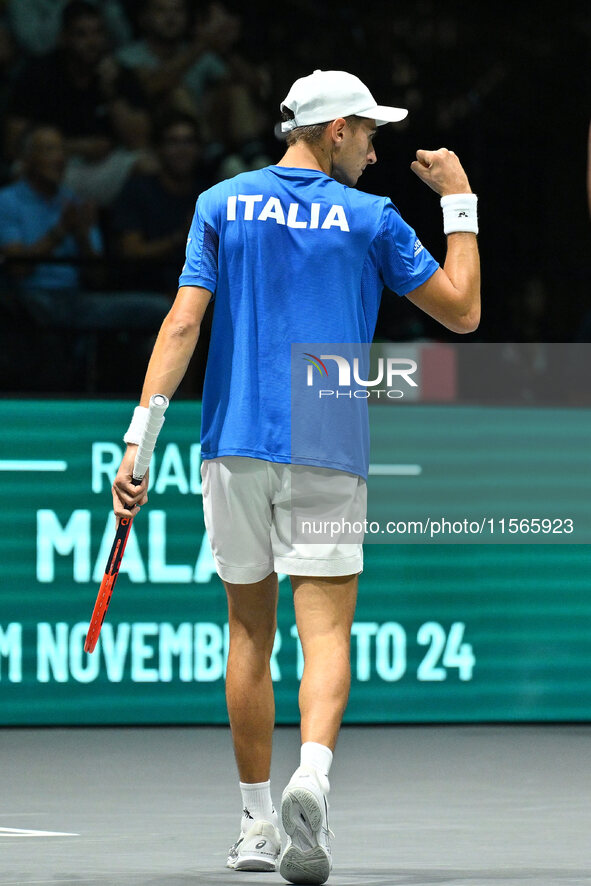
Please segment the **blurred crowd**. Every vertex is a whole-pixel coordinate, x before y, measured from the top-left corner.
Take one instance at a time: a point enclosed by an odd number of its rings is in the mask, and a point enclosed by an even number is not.
[[[321,4],[306,0],[242,3],[183,0],[0,0],[0,392],[55,392],[136,393],[155,334],[174,297],[195,200],[200,192],[223,178],[277,161],[284,149],[276,129],[278,106],[293,79],[319,68],[346,68],[363,77],[379,100],[410,108],[408,120],[378,135],[378,163],[362,184],[370,191],[390,196],[439,261],[446,252],[435,196],[408,171],[417,147],[453,147],[464,162],[480,201],[484,310],[478,341],[587,341],[591,324],[588,199],[586,188],[591,19],[585,3],[567,3],[559,19],[547,17],[543,3],[482,4],[419,0],[412,6],[376,0],[369,9],[351,0]],[[385,339],[445,338],[445,333],[401,299],[385,297],[376,334]],[[207,345],[207,323],[186,387],[187,396],[199,396]]]

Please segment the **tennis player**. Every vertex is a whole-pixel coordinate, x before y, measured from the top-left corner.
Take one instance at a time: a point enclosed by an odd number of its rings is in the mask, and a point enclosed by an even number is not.
[[[208,302],[214,297],[213,324],[203,398],[201,439],[204,518],[216,566],[227,592],[230,635],[226,695],[243,805],[240,836],[229,852],[228,866],[237,870],[278,870],[291,883],[325,883],[332,865],[327,800],[331,762],[350,687],[350,635],[363,560],[361,544],[338,538],[314,544],[291,539],[291,485],[297,481],[299,505],[315,509],[330,501],[332,510],[345,520],[365,514],[367,464],[354,451],[334,457],[322,442],[302,459],[292,448],[290,397],[290,350],[292,343],[371,342],[384,285],[457,333],[475,331],[481,314],[476,202],[458,157],[449,149],[419,150],[410,168],[441,197],[448,253],[441,268],[389,200],[354,190],[358,179],[376,160],[373,138],[379,126],[404,119],[407,110],[378,104],[358,77],[342,71],[317,71],[296,81],[281,105],[288,147],[280,163],[221,182],[198,197],[177,298],[160,331],[146,375],[141,401],[124,440],[129,444],[113,486],[114,512],[121,517],[127,504],[134,514],[146,501],[147,477],[139,488],[131,485],[132,466],[150,395],[161,392],[171,398],[182,379],[198,339],[200,324]],[[284,854],[269,782],[275,702],[269,665],[276,627],[278,572],[289,574],[305,664],[299,692],[302,744],[300,762],[282,796],[281,814],[288,841]]]

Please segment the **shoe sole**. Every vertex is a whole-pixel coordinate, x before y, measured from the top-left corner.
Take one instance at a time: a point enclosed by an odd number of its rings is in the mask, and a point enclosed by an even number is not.
[[[316,834],[322,826],[322,811],[314,794],[303,788],[292,788],[283,793],[281,813],[283,828],[292,841],[282,857],[279,870],[282,877],[293,884],[324,884],[328,878],[330,873],[330,862],[324,849],[318,845]]]
[[[277,861],[266,860],[256,856],[247,857],[241,857],[235,864],[230,867],[235,870],[240,871],[263,872],[275,872],[277,869]]]

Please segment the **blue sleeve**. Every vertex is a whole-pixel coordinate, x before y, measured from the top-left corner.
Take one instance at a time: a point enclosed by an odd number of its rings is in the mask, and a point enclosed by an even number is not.
[[[399,295],[404,296],[428,280],[439,267],[438,263],[423,246],[412,227],[403,220],[395,206],[389,200],[385,205],[382,223],[372,245],[376,252],[377,265],[384,284]]]
[[[207,213],[204,204],[203,194],[198,199],[187,242],[185,263],[179,278],[179,286],[199,286],[205,288],[214,294],[217,288],[219,235],[214,226],[211,218],[206,218]]]

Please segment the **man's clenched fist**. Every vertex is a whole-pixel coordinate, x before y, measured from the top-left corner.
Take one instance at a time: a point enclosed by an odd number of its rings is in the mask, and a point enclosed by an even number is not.
[[[411,163],[411,170],[440,196],[462,193],[472,193],[467,176],[458,158],[453,151],[443,148],[435,151],[418,150],[416,154],[417,159]]]

